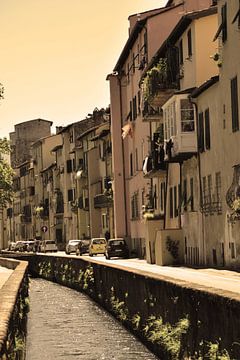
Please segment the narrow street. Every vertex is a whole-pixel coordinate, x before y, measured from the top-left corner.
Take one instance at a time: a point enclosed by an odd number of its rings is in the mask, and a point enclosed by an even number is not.
[[[184,267],[170,266],[160,266],[146,263],[146,261],[135,258],[131,259],[123,259],[117,258],[109,260],[106,260],[104,256],[99,255],[92,258],[85,256],[82,257],[95,262],[97,262],[130,270],[149,276],[162,278],[168,281],[172,281],[177,282],[184,286],[188,285],[200,287],[203,290],[218,291],[221,295],[232,296],[240,296],[240,273],[233,271],[225,270],[221,270],[210,268],[197,269]],[[71,256],[76,257],[74,254],[66,255],[65,252],[58,252],[57,256]],[[49,256],[56,256],[55,254],[49,254]]]

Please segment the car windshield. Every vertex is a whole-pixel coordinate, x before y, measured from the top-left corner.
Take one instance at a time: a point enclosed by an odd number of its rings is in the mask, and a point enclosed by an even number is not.
[[[68,242],[70,243],[68,244],[75,245],[77,244],[81,241],[79,240],[72,240]]]
[[[47,239],[46,244],[55,244],[55,241],[53,240],[48,240]]]
[[[122,239],[123,240],[113,240],[109,241],[109,244],[114,245],[124,245],[125,243],[126,242]]]
[[[92,242],[94,244],[105,244],[106,242],[107,241],[103,238],[96,238],[98,239],[93,239]]]

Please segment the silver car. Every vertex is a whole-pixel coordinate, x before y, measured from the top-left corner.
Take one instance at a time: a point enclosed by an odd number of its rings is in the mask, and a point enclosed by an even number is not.
[[[76,253],[76,251],[80,242],[82,241],[77,239],[76,239],[74,240],[69,240],[66,246],[65,253],[68,254],[72,253]]]

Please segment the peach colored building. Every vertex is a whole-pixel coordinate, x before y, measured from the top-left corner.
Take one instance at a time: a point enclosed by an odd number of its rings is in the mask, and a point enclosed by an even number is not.
[[[113,168],[114,178],[114,206],[115,236],[123,236],[129,239],[129,244],[132,251],[136,251],[138,255],[144,257],[146,253],[145,227],[142,215],[142,207],[146,206],[152,196],[152,181],[143,177],[142,166],[144,160],[151,148],[151,130],[148,123],[143,121],[141,92],[139,84],[143,73],[156,52],[169,35],[183,14],[195,10],[207,8],[212,5],[212,1],[189,1],[184,2],[178,1],[169,1],[166,7],[134,15],[129,17],[130,27],[129,37],[123,49],[112,74],[107,77],[110,82],[112,129]]]

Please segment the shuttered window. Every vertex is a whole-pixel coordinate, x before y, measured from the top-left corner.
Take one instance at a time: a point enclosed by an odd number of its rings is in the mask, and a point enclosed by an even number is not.
[[[72,160],[67,160],[66,164],[67,168],[67,173],[71,173],[72,171]]]
[[[221,10],[222,24],[222,42],[224,43],[227,39],[227,4],[224,4],[226,5],[222,6]]]
[[[205,112],[205,147],[206,149],[210,149],[211,145],[210,134],[210,122],[209,109],[206,109]]]
[[[173,218],[173,188],[170,188],[170,218]]]
[[[239,130],[239,118],[238,99],[238,84],[237,77],[236,77],[232,79],[231,80],[231,100],[232,118],[232,131],[234,132]]]
[[[198,120],[198,148],[200,152],[203,152],[204,150],[204,130],[203,117],[203,113],[201,113],[203,112],[199,113]]]
[[[191,57],[192,55],[192,36],[191,29],[187,32],[188,46],[188,56]]]

